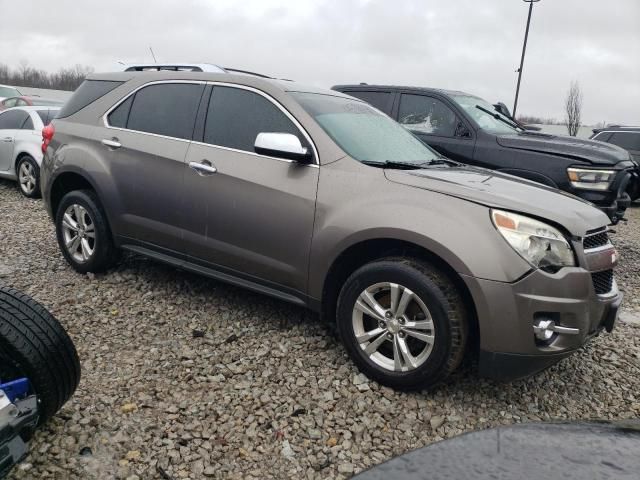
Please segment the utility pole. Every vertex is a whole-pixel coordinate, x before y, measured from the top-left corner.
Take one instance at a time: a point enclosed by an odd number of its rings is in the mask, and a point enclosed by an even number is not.
[[[532,12],[533,4],[541,0],[523,0],[525,3],[529,3],[529,8],[527,21],[524,39],[521,58],[520,66],[518,70],[518,78],[516,91],[513,110],[512,114],[512,118],[516,119],[516,114],[517,106],[522,74],[527,43]]]

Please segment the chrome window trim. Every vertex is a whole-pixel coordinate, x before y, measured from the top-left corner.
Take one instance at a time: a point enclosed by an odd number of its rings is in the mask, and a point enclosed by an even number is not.
[[[123,103],[130,97],[140,90],[146,87],[159,84],[188,84],[220,86],[242,89],[247,90],[260,95],[265,98],[278,108],[296,127],[311,146],[314,154],[314,164],[302,164],[300,165],[319,168],[319,154],[315,144],[309,134],[299,121],[285,108],[271,96],[260,90],[253,87],[225,82],[213,81],[185,80],[160,80],[146,83],[136,88],[119,100],[103,114],[101,118],[105,128],[114,130],[130,132],[178,141],[227,150],[269,159],[281,161],[288,163],[298,163],[293,160],[283,159],[259,154],[254,152],[213,144],[152,133],[125,128],[111,126],[108,121],[108,117],[110,113]]]

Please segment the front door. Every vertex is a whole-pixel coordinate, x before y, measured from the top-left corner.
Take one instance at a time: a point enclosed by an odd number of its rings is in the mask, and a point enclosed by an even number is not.
[[[408,129],[424,142],[444,156],[465,163],[471,163],[473,158],[474,142],[473,133],[467,124],[443,101],[434,97],[425,95],[402,93],[398,109],[398,122]]]
[[[228,86],[214,86],[207,112],[202,141],[191,143],[187,157],[184,185],[185,198],[183,207],[185,250],[193,261],[263,284],[273,283],[300,292],[306,292],[308,259],[312,236],[319,169],[317,165],[308,165],[261,155],[254,153],[254,145],[257,135],[262,132],[281,132],[296,134],[303,144],[310,147],[309,141],[292,119],[275,101],[253,89]]]

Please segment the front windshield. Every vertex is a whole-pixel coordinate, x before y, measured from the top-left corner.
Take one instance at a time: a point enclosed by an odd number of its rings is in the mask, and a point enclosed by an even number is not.
[[[517,128],[509,125],[504,122],[513,123],[512,120],[496,111],[494,106],[482,99],[474,96],[466,95],[452,95],[453,100],[466,111],[468,115],[472,117],[480,128],[495,134],[510,134],[520,132]],[[504,121],[495,118],[494,114],[500,116]],[[489,111],[487,112],[483,111],[482,109]]]
[[[399,162],[419,165],[438,159],[439,155],[390,118],[367,104],[352,99],[322,94],[295,92],[291,94],[298,102],[318,123],[327,134],[350,156],[358,161],[379,163],[390,162]]]
[[[4,87],[0,86],[0,97],[11,97],[20,96],[20,92],[17,89],[9,87]]]

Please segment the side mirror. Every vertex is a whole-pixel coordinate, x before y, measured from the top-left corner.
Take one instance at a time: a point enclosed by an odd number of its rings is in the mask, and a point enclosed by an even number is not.
[[[263,132],[258,134],[254,146],[255,152],[259,154],[279,158],[297,161],[303,163],[310,163],[312,159],[312,155],[307,148],[303,147],[298,137],[295,135],[288,133]]]

